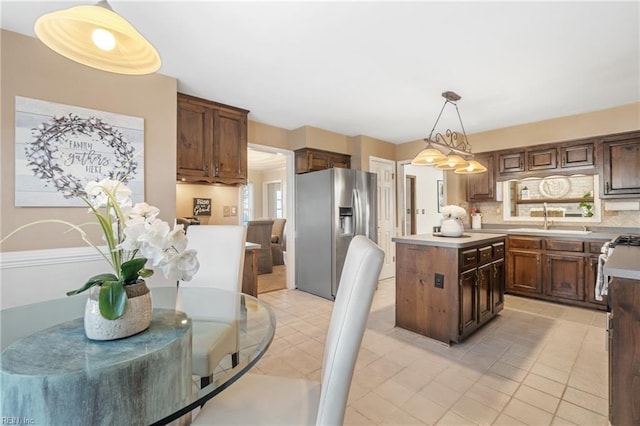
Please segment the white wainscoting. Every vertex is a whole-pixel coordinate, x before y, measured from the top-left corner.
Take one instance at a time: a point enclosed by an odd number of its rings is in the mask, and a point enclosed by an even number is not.
[[[0,309],[4,309],[38,302],[66,297],[66,292],[79,288],[92,276],[102,273],[113,272],[108,262],[92,247],[67,248],[25,251],[5,252],[0,253]],[[175,282],[169,282],[160,273],[146,280],[149,286],[160,286],[175,285]]]

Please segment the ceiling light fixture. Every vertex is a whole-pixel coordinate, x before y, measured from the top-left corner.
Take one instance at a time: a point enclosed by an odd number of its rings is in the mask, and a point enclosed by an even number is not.
[[[156,50],[129,22],[113,11],[106,0],[101,0],[95,5],[81,5],[43,15],[36,21],[34,29],[37,36],[44,44],[59,54],[84,65],[109,72],[132,75],[150,74],[158,70],[161,64],[160,56]]]
[[[429,135],[425,140],[427,147],[418,153],[411,163],[413,165],[432,165],[441,170],[453,170],[457,174],[470,174],[486,172],[488,170],[481,164],[473,159],[473,155],[456,102],[462,98],[453,91],[447,91],[441,94],[445,99],[443,106]],[[449,104],[454,106],[461,126],[462,134],[447,129],[444,135],[441,133],[436,133],[434,141],[432,138],[433,134],[445,108]],[[447,152],[446,156],[443,152]]]

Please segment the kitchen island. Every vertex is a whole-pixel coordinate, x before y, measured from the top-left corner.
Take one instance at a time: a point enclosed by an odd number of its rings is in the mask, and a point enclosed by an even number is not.
[[[396,245],[396,326],[427,336],[448,345],[452,342],[460,342],[482,326],[502,310],[504,303],[505,275],[505,244],[506,234],[479,233],[465,232],[462,237],[448,237],[426,234],[392,238]]]

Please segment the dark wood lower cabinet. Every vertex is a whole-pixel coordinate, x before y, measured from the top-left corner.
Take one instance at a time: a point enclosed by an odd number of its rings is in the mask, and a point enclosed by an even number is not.
[[[603,310],[606,310],[606,300],[598,302],[595,298],[595,284],[597,277],[597,269],[599,248],[605,241],[588,241],[568,240],[557,238],[539,238],[520,236],[511,236],[508,238],[507,273],[506,289],[508,293]]]
[[[552,254],[548,253],[545,255],[546,261],[546,294],[556,297],[584,301],[584,255]]]
[[[609,321],[609,419],[612,426],[640,425],[640,281],[628,279],[615,278],[609,283],[608,293],[611,310]]]
[[[528,251],[517,249],[510,249],[508,256],[509,263],[507,270],[508,275],[507,290],[513,292],[536,295],[542,294],[542,264],[541,260],[542,256],[541,252],[537,251]]]
[[[505,274],[504,262],[505,244],[504,239],[489,239],[484,243],[462,249],[396,242],[396,326],[413,331],[448,344],[461,341],[483,325],[503,309]]]

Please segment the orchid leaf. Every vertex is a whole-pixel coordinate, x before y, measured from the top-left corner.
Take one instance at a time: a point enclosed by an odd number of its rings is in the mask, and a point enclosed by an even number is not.
[[[99,307],[101,315],[105,318],[111,320],[115,320],[124,314],[127,302],[127,296],[122,281],[106,281],[100,286],[99,301]]]
[[[114,274],[110,273],[103,273],[105,274],[100,274],[92,277],[79,289],[67,292],[67,296],[75,295],[85,291],[92,287],[96,285],[100,285],[106,281],[114,281],[118,279]]]
[[[139,258],[135,258],[125,262],[121,266],[121,276],[123,283],[128,284],[136,282],[140,274],[140,272],[144,267],[147,261],[147,259],[143,257]]]

